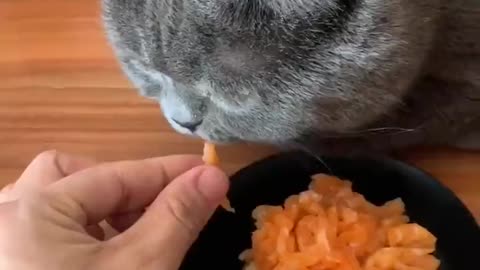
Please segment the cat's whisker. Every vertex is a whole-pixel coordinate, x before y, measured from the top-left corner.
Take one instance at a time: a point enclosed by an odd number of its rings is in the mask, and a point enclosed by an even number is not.
[[[398,134],[415,132],[422,128],[419,125],[418,127],[412,128],[393,127],[389,127],[371,128],[362,130],[354,131],[347,131],[339,133],[337,133],[325,136],[322,136],[322,138],[330,139],[341,138],[346,138],[360,136],[364,136],[372,134],[373,135],[383,133],[389,135],[394,135]]]
[[[306,147],[300,144],[301,145],[298,145],[303,151],[316,159],[328,170],[329,174],[331,174],[333,175],[334,173],[330,166],[327,163],[321,156],[312,151]]]
[[[362,130],[350,132],[346,132],[344,133],[353,134],[374,133],[383,132],[388,132],[392,131],[393,132],[413,132],[417,130],[416,128],[410,128],[392,127],[381,127],[379,128],[373,128]]]
[[[333,171],[330,166],[328,166],[325,160],[321,157],[317,155],[313,155],[313,157],[314,157],[328,170],[329,174],[333,174],[332,175],[334,174]]]

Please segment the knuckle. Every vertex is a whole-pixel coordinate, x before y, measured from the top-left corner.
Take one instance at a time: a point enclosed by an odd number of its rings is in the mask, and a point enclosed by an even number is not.
[[[66,173],[65,167],[68,167],[68,159],[64,159],[68,156],[56,150],[49,150],[41,153],[37,155],[31,163],[30,166],[37,167],[50,167],[55,168],[59,175],[64,176],[68,175]]]
[[[109,165],[99,169],[103,170],[105,177],[110,179],[116,184],[111,187],[117,190],[112,193],[118,194],[118,196],[121,200],[116,207],[119,209],[127,208],[131,200],[129,190],[127,186],[128,178],[128,170],[124,170],[121,166],[117,166]],[[125,165],[129,165],[126,162]]]
[[[39,192],[34,192],[19,200],[19,213],[23,218],[28,219],[36,218],[59,219],[77,220],[82,223],[86,223],[87,219],[86,215],[83,210],[82,206],[77,203],[71,198],[61,193],[48,191],[47,189]]]
[[[33,159],[29,166],[39,167],[52,166],[57,166],[57,159],[60,153],[56,150],[49,150],[40,153]]]
[[[48,150],[43,152],[42,152],[39,154],[34,158],[34,162],[44,163],[45,162],[50,162],[53,160],[55,160],[58,155],[59,154],[57,150]]]

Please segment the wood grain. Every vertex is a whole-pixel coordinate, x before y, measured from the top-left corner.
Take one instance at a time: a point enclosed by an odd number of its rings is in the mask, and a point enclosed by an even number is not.
[[[52,149],[93,156],[101,160],[135,159],[177,153],[200,153],[202,142],[179,135],[172,131],[162,117],[157,105],[138,97],[121,72],[104,37],[100,20],[99,0],[72,1],[68,0],[1,0],[0,8],[0,186],[16,179],[22,170],[35,155],[44,150]],[[420,149],[403,156],[406,160],[430,172],[458,194],[480,221],[480,153],[464,152],[446,149]],[[272,148],[253,146],[233,146],[222,148],[221,153],[228,171],[232,172],[254,160],[272,153]]]

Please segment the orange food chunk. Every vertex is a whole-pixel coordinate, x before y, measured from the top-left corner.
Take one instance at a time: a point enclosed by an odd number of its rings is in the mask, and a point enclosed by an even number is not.
[[[219,166],[220,164],[220,160],[217,154],[215,145],[211,143],[205,142],[203,152],[203,156],[202,158],[206,165]],[[234,212],[236,211],[232,207],[227,197],[224,202],[221,204],[222,208],[229,212],[235,213]]]
[[[327,175],[314,175],[308,191],[287,198],[282,206],[258,206],[252,213],[257,228],[252,237],[252,248],[244,252],[240,259],[245,262],[245,270],[390,270],[394,269],[415,270],[438,270],[440,263],[431,253],[435,250],[436,238],[426,229],[417,224],[408,222],[403,202],[399,199],[388,202],[381,206],[377,206],[369,202],[361,195],[352,191],[352,183]]]
[[[388,231],[388,242],[390,246],[395,247],[423,248],[427,248],[431,249],[435,247],[436,241],[436,237],[427,230],[421,226],[417,224],[403,224],[390,228]]]
[[[207,142],[204,143],[203,156],[203,160],[207,165],[218,166],[220,165],[220,161],[218,156],[217,153],[215,145],[211,143]]]

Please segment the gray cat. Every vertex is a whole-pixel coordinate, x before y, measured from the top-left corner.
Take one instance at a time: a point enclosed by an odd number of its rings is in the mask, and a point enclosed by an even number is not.
[[[166,119],[177,131],[219,143],[229,143],[238,141],[255,142],[304,149],[315,152],[333,154],[380,153],[417,144],[453,144],[465,147],[480,147],[480,0],[216,0],[103,0],[104,19],[108,36],[125,72],[143,96],[159,101]]]

